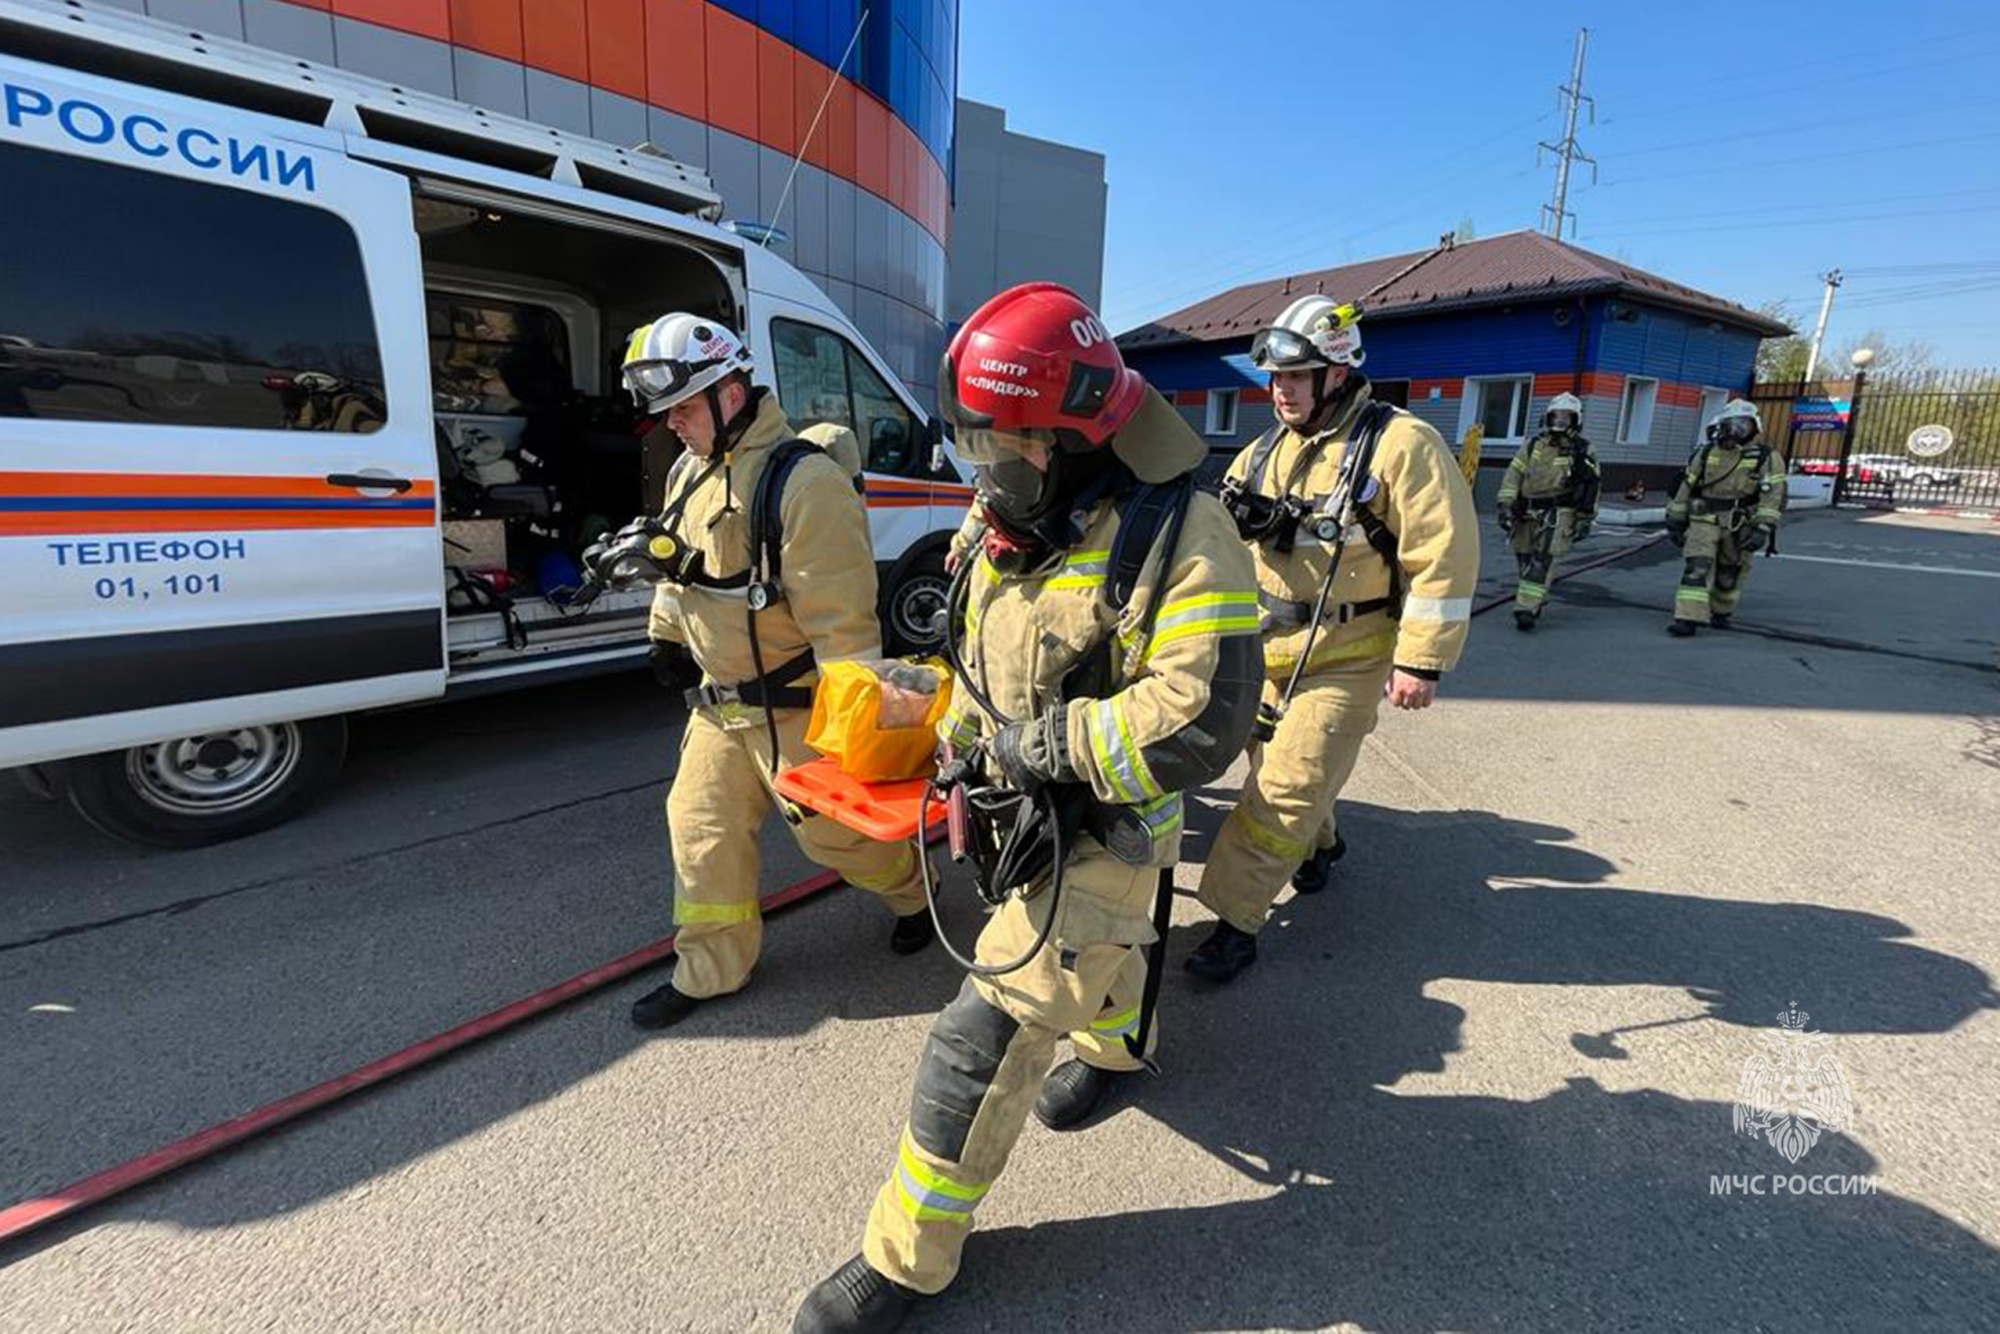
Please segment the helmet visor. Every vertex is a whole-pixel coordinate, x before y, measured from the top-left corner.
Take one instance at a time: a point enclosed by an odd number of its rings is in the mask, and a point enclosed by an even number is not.
[[[1250,351],[1252,364],[1265,369],[1291,369],[1327,364],[1326,360],[1308,338],[1291,330],[1277,327],[1269,327],[1259,331],[1254,337]]]
[[[1724,444],[1741,446],[1750,442],[1758,433],[1759,423],[1755,418],[1744,416],[1727,416],[1719,419],[1713,423],[1711,430],[1715,439]]]
[[[960,455],[975,466],[979,493],[1004,517],[1021,518],[1039,513],[1050,486],[1055,445],[1052,433],[1038,431],[1022,433],[968,427],[957,434],[956,444]]]
[[[694,376],[720,363],[714,360],[692,363],[671,358],[629,363],[623,368],[623,379],[628,389],[641,404],[655,404],[661,400],[683,396]]]

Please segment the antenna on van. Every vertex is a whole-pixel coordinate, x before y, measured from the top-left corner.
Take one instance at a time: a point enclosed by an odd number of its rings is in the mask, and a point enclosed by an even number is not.
[[[768,250],[777,231],[782,222],[783,212],[803,157],[820,124],[827,106],[861,35],[869,16],[868,10],[864,8],[840,62],[836,67],[806,135],[802,141],[792,164],[771,222],[773,232],[762,237],[762,246]]]

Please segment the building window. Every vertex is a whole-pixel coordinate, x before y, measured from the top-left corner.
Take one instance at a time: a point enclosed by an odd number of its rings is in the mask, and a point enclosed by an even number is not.
[[[1206,397],[1205,434],[1212,436],[1235,436],[1236,430],[1239,390],[1233,389],[1210,390]]]
[[[0,144],[0,179],[7,183],[9,206],[0,213],[0,253],[8,257],[8,275],[0,287],[0,417],[218,428],[368,432],[385,422],[383,370],[360,245],[352,228],[332,211],[290,200],[12,144]]]
[[[1650,443],[1659,381],[1654,379],[1639,377],[1628,377],[1625,384],[1616,439],[1620,445],[1642,445]]]
[[[1467,379],[1460,426],[1460,437],[1475,424],[1481,426],[1483,439],[1487,444],[1517,442],[1526,438],[1529,412],[1533,395],[1533,377],[1528,375],[1497,377],[1475,377]]]
[[[1715,418],[1728,399],[1728,390],[1716,388],[1703,388],[1701,394],[1695,438],[1697,444],[1705,440],[1708,426]]]

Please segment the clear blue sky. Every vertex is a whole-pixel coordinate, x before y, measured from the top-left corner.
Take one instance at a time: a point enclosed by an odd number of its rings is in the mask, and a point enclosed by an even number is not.
[[[962,0],[960,94],[1006,108],[1012,130],[1105,152],[1110,195],[1103,296],[1107,323],[1119,331],[1243,281],[1428,246],[1468,216],[1480,237],[1534,226],[1553,186],[1553,166],[1536,167],[1535,141],[1562,137],[1554,89],[1567,79],[1575,28],[1591,28],[1584,90],[1597,99],[1597,124],[1580,121],[1578,139],[1601,165],[1572,174],[1578,244],[1749,305],[1783,297],[1809,333],[1825,268],[1847,270],[1827,336],[1836,344],[1871,330],[1932,343],[1944,364],[2000,366],[2000,7],[1974,0],[1918,0],[1900,5],[1711,3],[1434,3],[1420,6],[1278,0]]]

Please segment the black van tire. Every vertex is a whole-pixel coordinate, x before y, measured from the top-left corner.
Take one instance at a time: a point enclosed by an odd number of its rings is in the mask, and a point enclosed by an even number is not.
[[[943,609],[951,581],[944,568],[944,547],[935,547],[911,554],[895,566],[883,580],[880,613],[886,652],[896,656],[939,653],[943,649],[943,635],[924,628],[924,622]]]
[[[230,730],[84,757],[68,762],[68,794],[73,807],[99,831],[129,842],[164,848],[191,848],[227,841],[271,828],[300,814],[328,788],[344,761],[348,734],[344,717],[329,717]]]
[[[64,780],[60,766],[55,765],[27,765],[16,770],[20,783],[31,798],[45,802],[60,802],[64,794]]]

